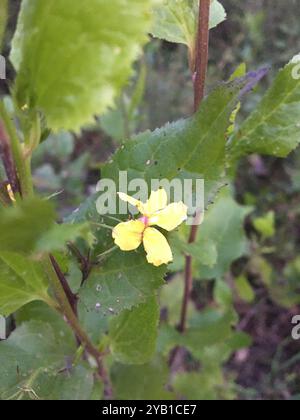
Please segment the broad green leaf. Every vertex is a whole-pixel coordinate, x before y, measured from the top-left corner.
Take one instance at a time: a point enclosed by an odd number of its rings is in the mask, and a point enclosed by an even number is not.
[[[155,20],[152,30],[152,34],[156,37],[175,43],[182,43],[187,45],[191,51],[194,51],[194,46],[196,37],[199,5],[199,0],[164,0],[163,3],[154,8],[154,14]],[[226,19],[226,13],[221,3],[216,0],[212,0],[211,4],[210,21],[210,29],[215,27]]]
[[[200,228],[201,232],[196,243],[201,244],[207,240],[214,241],[216,245],[218,258],[216,264],[211,268],[204,265],[199,265],[195,260],[195,266],[198,270],[198,275],[202,278],[220,278],[230,267],[231,263],[246,253],[247,249],[247,239],[243,227],[245,217],[253,210],[249,207],[244,207],[237,204],[232,197],[229,189],[224,189],[221,193],[216,202],[205,214],[204,221]]]
[[[156,298],[152,297],[146,302],[131,310],[127,310],[117,317],[113,318],[110,324],[109,339],[110,337],[110,349],[115,360],[125,364],[144,364],[150,361],[154,354],[156,346],[157,332],[159,320],[159,307]]]
[[[299,67],[300,62],[299,58],[295,58],[282,70],[279,73],[271,87],[262,100],[249,117],[235,133],[228,147],[228,155],[230,160],[234,162],[240,157],[248,154],[255,153],[280,157],[285,157],[298,146],[300,139],[300,129],[299,125],[300,113],[300,86]]]
[[[90,399],[93,391],[94,382],[92,370],[85,364],[73,367],[72,363],[76,348],[74,335],[64,334],[64,328],[56,328],[59,324],[55,322],[55,327],[46,322],[38,321],[25,322],[5,341],[0,343],[0,399],[22,399],[27,400],[31,399],[50,400],[85,400]]]
[[[24,305],[35,300],[39,300],[47,302],[50,298],[47,292],[48,288],[47,279],[40,263],[26,258],[18,254],[3,252],[0,255],[0,314],[6,316],[11,314]]]
[[[0,214],[0,229],[1,235],[0,252],[5,251],[28,253],[32,252],[34,250],[36,243],[51,226],[55,218],[54,210],[51,203],[35,198],[26,200],[10,208],[1,209]]]
[[[203,177],[206,181],[219,180],[225,169],[225,133],[228,127],[231,114],[236,105],[239,87],[231,84],[227,85],[224,84],[215,89],[202,104],[196,115],[186,120],[181,120],[175,123],[168,124],[164,127],[153,132],[145,132],[135,137],[120,148],[113,158],[112,162],[106,165],[103,169],[102,174],[104,178],[110,178],[119,183],[119,171],[128,171],[128,180],[141,177],[150,183],[152,179],[166,179],[171,180],[177,177],[180,178]]]
[[[104,0],[89,0],[88,8],[81,0],[66,0],[62,1],[50,0],[23,0],[17,30],[14,38],[11,59],[18,73],[15,89],[20,107],[26,105],[31,109],[41,109],[46,116],[49,127],[54,130],[64,129],[76,131],[85,124],[92,122],[94,115],[104,113],[111,105],[130,75],[132,62],[138,57],[142,46],[147,40],[147,34],[151,24],[151,9],[154,0],[115,0],[111,2]]]
[[[116,399],[125,400],[164,400],[173,399],[172,393],[166,390],[169,377],[168,367],[166,362],[160,358],[156,358],[148,364],[144,365],[128,365],[114,364],[111,371],[111,376],[113,385],[114,395]]]
[[[93,371],[87,366],[79,365],[67,371],[56,374],[42,373],[37,378],[35,384],[36,392],[39,399],[43,400],[74,401],[81,401],[90,400],[93,391],[94,381]],[[101,399],[102,392],[100,391],[98,398]]]
[[[144,251],[137,253],[126,253],[119,251],[113,254],[107,261],[103,262],[99,268],[94,270],[82,288],[79,293],[79,297],[85,307],[90,311],[96,311],[102,315],[109,315],[118,314],[125,309],[129,309],[143,302],[155,294],[156,290],[164,284],[163,277],[165,273],[165,268],[156,268],[146,262]]]
[[[0,50],[1,52],[2,43],[6,27],[7,19],[8,0],[1,0],[0,5]]]

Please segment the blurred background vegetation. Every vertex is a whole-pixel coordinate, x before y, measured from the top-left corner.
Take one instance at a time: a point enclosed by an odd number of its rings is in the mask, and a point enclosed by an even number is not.
[[[253,344],[250,348],[239,351],[232,357],[227,367],[228,377],[236,380],[240,398],[259,399],[300,399],[300,342],[291,340],[291,318],[300,311],[300,149],[285,160],[255,156],[245,159],[240,166],[235,182],[236,196],[239,203],[254,206],[255,210],[248,218],[245,227],[250,243],[249,255],[236,262],[228,276],[228,281],[233,285],[235,292],[235,305],[240,317],[239,329],[248,332],[253,338]],[[153,39],[148,45],[144,56],[136,66],[135,75],[119,100],[117,108],[84,130],[80,136],[68,133],[52,136],[43,143],[34,158],[34,176],[36,188],[45,196],[55,196],[62,217],[78,206],[81,201],[93,191],[98,180],[102,163],[106,161],[121,141],[138,131],[158,126],[191,113],[193,105],[192,83],[188,66],[186,48]],[[239,64],[246,63],[248,70],[255,70],[266,65],[271,66],[269,75],[243,105],[242,115],[247,115],[266,90],[276,71],[300,51],[299,0],[221,0],[228,14],[227,21],[211,32],[210,59],[208,78],[208,90],[221,80],[226,80]],[[211,289],[208,282],[196,283],[194,294],[196,307],[211,302]],[[5,55],[9,55],[10,41],[15,25],[19,1],[13,0],[10,4],[10,22],[5,45]],[[9,80],[13,79],[13,69],[9,68]]]

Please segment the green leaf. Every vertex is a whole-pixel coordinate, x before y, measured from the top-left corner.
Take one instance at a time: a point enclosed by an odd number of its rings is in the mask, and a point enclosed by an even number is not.
[[[49,228],[53,223],[55,216],[54,210],[51,203],[35,198],[23,201],[15,206],[10,208],[5,208],[0,210],[0,229],[1,235],[0,252],[5,251],[28,253],[32,252],[36,243]]]
[[[167,363],[160,358],[156,358],[148,364],[142,365],[128,365],[114,364],[112,368],[111,375],[113,385],[114,395],[116,399],[125,400],[168,400],[173,399],[171,392],[167,391],[167,386],[169,374]]]
[[[233,392],[233,383],[232,386],[232,391],[226,382],[221,367],[213,366],[203,372],[196,372],[180,373],[175,376],[173,386],[175,391],[181,398],[189,400],[209,400],[213,401],[226,399],[227,400],[234,399],[235,395]]]
[[[70,341],[63,339],[59,332],[52,328],[49,324],[38,321],[31,321],[16,329],[6,341],[0,342],[0,398],[5,399],[13,396],[16,392],[20,392],[22,387],[29,387],[35,389],[35,382],[39,375],[47,372],[52,373],[68,367],[68,359],[72,357],[76,350],[76,344],[74,339]]]
[[[205,181],[219,180],[225,169],[225,133],[228,127],[231,114],[236,105],[239,86],[231,84],[227,85],[224,84],[215,89],[202,104],[197,114],[189,119],[170,124],[153,132],[146,132],[137,136],[120,148],[113,158],[112,162],[106,165],[103,169],[102,174],[104,178],[110,178],[119,183],[119,171],[127,171],[129,181],[135,178],[141,178],[150,183],[152,179],[166,179],[171,180],[176,177],[183,178],[197,175],[198,178],[204,177]]]
[[[0,7],[0,52],[1,50],[2,44],[5,32],[6,27],[7,19],[8,0],[1,0]]]
[[[300,118],[300,79],[295,72],[300,61],[296,58],[280,71],[273,84],[260,103],[240,128],[234,135],[228,147],[228,154],[229,158],[233,163],[242,156],[254,153],[279,157],[285,157],[298,146],[300,139],[300,128],[298,123]]]
[[[88,240],[90,233],[90,228],[88,222],[83,224],[67,224],[55,225],[38,240],[35,250],[41,252],[49,252],[58,251],[62,250],[68,241],[74,242],[78,237],[87,238]]]
[[[148,301],[131,310],[127,310],[117,317],[112,319],[110,326],[109,336],[110,340],[110,347],[113,357],[118,361],[125,364],[144,364],[151,360],[154,354],[156,346],[157,332],[159,320],[159,307],[156,298],[150,298]]]
[[[262,235],[264,239],[270,238],[274,236],[276,232],[275,223],[275,215],[274,211],[269,211],[265,216],[256,218],[254,219],[253,224],[256,230]]]
[[[163,287],[159,296],[160,304],[162,308],[167,309],[167,316],[168,322],[172,325],[177,325],[180,318],[180,314],[184,289],[184,279],[182,274],[177,274],[174,278]],[[192,302],[188,307],[188,319],[196,313],[196,309]]]
[[[255,293],[248,280],[246,276],[242,275],[235,280],[235,284],[237,292],[240,298],[245,301],[249,303],[252,303],[255,299]]]
[[[73,357],[76,351],[76,345],[73,334],[65,334],[65,327],[55,320],[53,326],[46,322],[38,321],[23,322],[21,326],[15,330],[7,340],[0,343],[0,399],[16,399],[65,400],[86,400],[91,398],[94,385],[93,372],[91,368],[85,364],[72,366]],[[39,305],[31,305],[29,312],[23,313],[26,317],[30,316],[30,311],[37,314],[41,310],[42,318],[47,314],[47,308]],[[50,313],[51,321],[56,318]]]
[[[17,30],[14,38],[11,59],[18,73],[15,90],[19,105],[42,110],[47,118],[48,126],[54,130],[64,129],[76,131],[85,124],[92,122],[94,114],[103,114],[113,102],[130,75],[132,62],[138,57],[142,46],[147,40],[147,33],[150,28],[152,0],[115,0],[111,2],[104,0],[89,0],[89,8],[79,0],[66,0],[62,1],[50,0],[46,3],[42,0],[23,0]]]
[[[229,188],[222,190],[216,202],[205,215],[203,224],[201,226],[201,234],[196,242],[201,246],[202,242],[209,240],[215,242],[217,249],[217,263],[211,268],[204,265],[199,265],[195,260],[195,265],[199,272],[200,278],[221,278],[228,270],[232,262],[244,255],[247,250],[247,239],[243,227],[245,217],[251,212],[252,208],[248,207],[244,207],[237,204],[232,197]]]
[[[196,37],[199,5],[199,0],[165,0],[154,9],[154,14],[155,20],[152,30],[152,34],[156,37],[175,43],[182,43],[187,45],[191,51],[194,51],[194,46]],[[224,9],[220,2],[216,0],[212,0],[211,4],[210,21],[210,29],[215,27],[226,19],[226,14]]]
[[[46,302],[50,300],[50,298],[47,292],[48,286],[43,269],[40,263],[26,258],[18,254],[3,252],[0,255],[0,314],[6,316],[11,314],[24,305],[35,300],[41,300]]]
[[[93,371],[87,366],[78,365],[69,371],[62,372],[59,374],[51,374],[42,372],[37,378],[35,385],[38,397],[42,400],[74,401],[78,400],[83,401],[90,399],[93,391],[94,383]],[[99,399],[101,399],[101,390],[99,394]]]
[[[165,271],[165,267],[156,268],[146,262],[144,252],[136,253],[126,253],[118,251],[102,264],[100,268],[93,271],[88,280],[81,289],[79,293],[79,297],[85,307],[90,311],[96,311],[100,314],[105,315],[109,315],[118,314],[125,309],[129,309],[143,302],[153,295],[164,283],[163,278]]]

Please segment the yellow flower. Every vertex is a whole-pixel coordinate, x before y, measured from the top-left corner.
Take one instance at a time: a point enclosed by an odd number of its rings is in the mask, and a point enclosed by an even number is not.
[[[116,244],[124,251],[131,251],[136,249],[143,243],[147,256],[148,262],[156,266],[167,264],[173,260],[172,252],[167,240],[163,234],[151,226],[157,226],[167,231],[171,231],[177,228],[181,223],[187,219],[187,207],[183,202],[173,203],[168,205],[167,192],[163,189],[152,192],[148,201],[144,203],[129,196],[123,193],[118,193],[120,199],[129,203],[137,208],[142,216],[137,220],[128,221],[117,225],[113,230],[113,238]]]

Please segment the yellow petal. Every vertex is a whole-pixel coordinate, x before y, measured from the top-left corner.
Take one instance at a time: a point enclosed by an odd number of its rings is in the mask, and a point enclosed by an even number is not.
[[[143,214],[149,216],[153,215],[155,213],[160,210],[164,209],[167,205],[168,199],[166,191],[164,189],[160,189],[156,191],[152,191],[149,200],[144,204],[143,209]]]
[[[182,201],[177,203],[173,203],[168,206],[164,209],[158,212],[149,219],[149,225],[156,225],[168,231],[171,231],[177,228],[181,223],[187,219],[187,212],[188,208]]]
[[[142,222],[138,221],[129,221],[122,223],[118,224],[113,230],[112,235],[116,245],[118,245],[122,251],[130,251],[134,250],[138,248],[142,242],[143,232],[146,226]]]
[[[147,228],[144,233],[143,241],[144,247],[147,253],[147,261],[157,267],[163,264],[167,264],[172,261],[173,261],[173,257],[171,249],[166,239],[163,234],[154,228]]]
[[[141,213],[143,208],[143,203],[140,201],[124,193],[120,192],[118,192],[118,195],[121,200],[127,202],[138,209]]]

